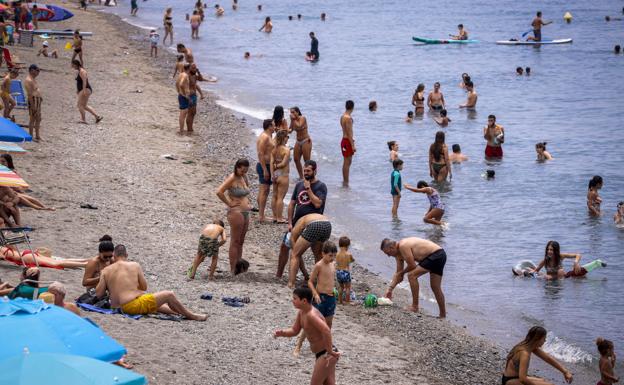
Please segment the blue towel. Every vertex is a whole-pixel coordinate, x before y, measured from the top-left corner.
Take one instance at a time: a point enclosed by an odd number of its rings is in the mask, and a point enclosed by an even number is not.
[[[142,318],[142,315],[129,315],[122,312],[118,309],[107,309],[101,308],[96,306],[83,303],[78,303],[77,301],[76,305],[82,309],[86,310],[87,311],[96,312],[102,314],[120,314],[129,318],[136,320]]]

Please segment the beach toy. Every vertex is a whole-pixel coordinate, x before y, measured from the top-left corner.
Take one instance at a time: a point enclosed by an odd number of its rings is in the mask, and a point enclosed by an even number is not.
[[[590,272],[596,269],[596,268],[605,267],[608,265],[599,259],[597,259],[593,261],[586,264],[582,266],[587,272]]]
[[[388,299],[390,298],[380,297],[382,298],[378,298],[377,303],[380,306],[389,306],[393,304],[392,300]]]
[[[64,50],[68,51],[72,49],[72,45],[71,42],[67,42],[65,46],[64,45]]]
[[[122,74],[127,76],[128,74],[129,76],[129,71],[126,69],[125,68],[122,72]]]
[[[373,294],[367,294],[364,300],[364,304],[365,308],[372,308],[377,307],[378,303],[378,301],[377,296],[376,296]]]
[[[566,22],[569,23],[572,21],[573,17],[570,12],[566,12],[563,17]]]

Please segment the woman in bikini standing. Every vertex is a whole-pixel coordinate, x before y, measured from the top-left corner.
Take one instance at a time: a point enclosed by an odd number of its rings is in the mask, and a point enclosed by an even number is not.
[[[430,146],[429,153],[429,162],[430,176],[434,178],[438,182],[446,181],[447,175],[452,179],[451,163],[449,160],[447,145],[445,143],[445,135],[443,131],[437,131],[435,138],[435,142]]]
[[[86,70],[82,66],[81,62],[77,60],[72,60],[72,68],[77,70],[76,82],[78,99],[77,106],[81,116],[81,121],[78,122],[82,124],[87,124],[85,113],[87,111],[93,115],[96,119],[96,123],[98,123],[104,118],[98,115],[93,108],[88,105],[88,101],[92,93],[92,88],[88,80],[88,75]]]
[[[290,109],[290,116],[291,122],[289,132],[296,131],[296,142],[294,148],[294,162],[296,166],[299,177],[299,179],[303,179],[303,169],[301,163],[301,159],[303,156],[304,162],[311,159],[312,142],[308,132],[308,127],[306,118],[302,114],[299,108],[295,106]]]
[[[275,106],[272,119],[274,123],[275,127],[275,131],[276,133],[280,131],[281,130],[288,131],[288,124],[286,120],[284,118],[284,108],[280,105],[276,105],[278,106]]]
[[[425,101],[424,95],[425,85],[421,83],[417,85],[417,88],[413,96],[412,103],[412,104],[415,108],[415,115],[423,115],[424,113],[424,99]]]
[[[288,137],[288,132],[284,131],[280,131],[276,134],[275,143],[275,147],[271,153],[270,170],[273,180],[272,210],[274,215],[274,222],[281,223],[288,223],[283,219],[284,198],[288,190],[289,184],[289,173],[290,149],[287,145]]]
[[[507,356],[505,367],[502,377],[502,385],[522,385],[528,383],[536,385],[553,385],[552,383],[537,377],[528,376],[528,371],[530,362],[531,354],[534,354],[547,363],[562,373],[567,383],[572,383],[573,377],[572,373],[570,372],[554,358],[541,349],[546,340],[547,331],[543,327],[537,326],[533,326],[528,332],[524,340],[514,346]]]
[[[81,65],[84,66],[83,53],[83,40],[80,34],[79,30],[75,30],[73,36],[73,41],[72,46],[74,51],[71,59],[72,63],[76,58],[76,56],[78,56],[80,60]]]
[[[229,251],[230,267],[232,274],[235,274],[237,264],[242,261],[242,257],[243,245],[248,227],[251,208],[248,196],[250,192],[246,175],[249,168],[249,160],[242,158],[235,163],[234,172],[228,176],[218,189],[216,194],[220,200],[226,204],[227,208],[227,217],[230,227],[230,246]]]
[[[170,37],[170,44],[173,44],[173,33],[172,12],[172,8],[167,8],[164,15],[163,20],[163,24],[165,32],[163,40],[164,45],[168,36]]]

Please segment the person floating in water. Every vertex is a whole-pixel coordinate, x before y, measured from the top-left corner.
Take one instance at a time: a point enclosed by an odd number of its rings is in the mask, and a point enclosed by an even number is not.
[[[597,385],[611,385],[615,383],[619,382],[619,377],[616,377],[614,373],[614,369],[616,357],[614,351],[614,345],[612,341],[604,339],[599,337],[596,341],[597,348],[600,355],[599,367],[601,378]]]
[[[601,208],[600,208],[602,200],[598,192],[603,186],[603,180],[601,176],[595,175],[589,182],[588,186],[587,201],[587,205],[590,215],[596,217],[601,215]]]
[[[468,33],[464,28],[463,24],[460,24],[457,26],[458,30],[458,34],[456,35],[450,35],[452,40],[468,40]]]
[[[531,36],[527,38],[527,41],[536,41],[538,42],[542,40],[541,31],[542,26],[550,25],[553,22],[551,21],[544,22],[542,19],[542,11],[537,11],[536,16],[533,20],[531,24],[533,28],[533,32],[534,36],[532,38]]]
[[[583,276],[596,267],[603,267],[607,265],[602,262],[603,261],[597,260],[585,266],[580,266],[581,254],[577,253],[561,253],[559,243],[555,241],[549,241],[546,246],[544,259],[534,268],[528,272],[537,274],[542,268],[546,268],[546,273],[543,277],[547,279],[558,279]],[[567,273],[564,271],[562,261],[565,259],[574,259],[573,270]]]
[[[535,145],[535,147],[537,155],[537,161],[541,161],[552,160],[553,158],[550,153],[546,151],[546,147],[547,143],[545,142],[540,142]]]
[[[618,202],[616,214],[614,216],[614,222],[618,225],[624,225],[624,201]]]
[[[424,181],[418,181],[416,188],[410,185],[406,184],[403,186],[407,189],[414,192],[426,194],[430,204],[430,206],[423,219],[424,222],[441,226],[446,224],[441,220],[445,212],[445,207],[437,190],[431,187]]]

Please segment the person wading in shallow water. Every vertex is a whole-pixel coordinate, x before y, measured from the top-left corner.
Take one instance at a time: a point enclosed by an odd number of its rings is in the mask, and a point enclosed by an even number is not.
[[[352,100],[348,100],[345,104],[345,111],[341,117],[340,122],[342,129],[341,151],[343,156],[343,165],[342,169],[343,177],[343,186],[349,186],[349,176],[352,158],[356,151],[355,143],[353,133],[353,122],[352,113],[354,109],[354,103]]]

